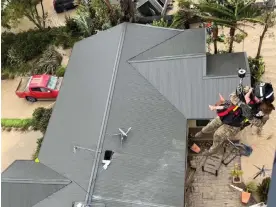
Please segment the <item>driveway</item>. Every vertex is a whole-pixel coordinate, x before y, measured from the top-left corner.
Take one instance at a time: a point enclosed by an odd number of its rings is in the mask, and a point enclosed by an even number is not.
[[[33,154],[35,150],[37,145],[36,143],[37,139],[42,137],[42,134],[39,132],[28,132],[24,133],[16,131],[12,131],[10,132],[2,132],[2,157],[1,172],[2,172],[11,164],[16,160],[31,160],[32,158],[32,154]]]
[[[13,80],[2,80],[1,83],[2,88],[1,89],[2,95],[1,93],[2,104],[1,108],[2,112],[2,118],[28,118],[32,117],[32,114],[35,109],[39,107],[48,107],[51,103],[52,105],[53,101],[40,101],[33,103],[28,102],[24,99],[18,98],[15,93],[15,91],[17,87],[20,80],[20,78],[17,78]]]

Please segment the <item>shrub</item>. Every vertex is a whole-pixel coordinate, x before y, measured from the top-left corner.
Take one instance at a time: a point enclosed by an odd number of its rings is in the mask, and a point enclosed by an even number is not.
[[[71,33],[71,35],[76,37],[83,36],[83,35],[80,28],[79,27],[75,19],[71,18],[66,16],[65,20],[66,24],[65,23],[66,27],[66,31],[67,33]]]
[[[251,73],[251,82],[254,87],[255,83],[260,81],[263,74],[264,74],[265,70],[265,64],[262,57],[261,57],[258,59],[250,57],[248,59],[249,66]]]
[[[60,66],[62,59],[62,55],[56,51],[54,47],[52,46],[50,46],[42,55],[38,62],[37,62],[35,70],[32,72],[35,74],[41,74],[45,73],[50,74],[54,74],[56,73],[56,69]]]
[[[65,67],[63,66],[61,66],[57,69],[56,74],[58,77],[64,77],[65,69]]]
[[[268,177],[263,179],[261,184],[259,184],[257,188],[257,192],[260,198],[261,202],[265,202],[266,204],[268,196],[268,195],[270,184],[271,179],[272,178]]]
[[[2,127],[6,127],[9,128],[7,127],[21,128],[26,130],[27,129],[32,125],[32,119],[1,119],[1,123]]]
[[[41,30],[30,30],[22,32],[15,34],[10,32],[6,32],[2,33],[1,40],[1,59],[1,64],[2,68],[9,68],[11,72],[16,73],[22,69],[20,68],[28,69],[23,65],[32,60],[39,58],[46,49],[52,44],[57,46],[61,46],[66,49],[66,48],[70,48],[78,41],[82,39],[82,36],[75,31],[73,32],[69,30],[67,26],[63,26],[61,27],[52,28],[48,28]],[[29,71],[34,67],[29,67]]]
[[[33,155],[32,154],[32,159],[35,160],[37,158],[40,151],[41,145],[42,145],[43,137],[36,140],[38,141],[36,142],[37,144],[36,150],[35,151]]]
[[[1,74],[1,80],[5,80],[9,78],[9,73],[7,71],[3,71]]]
[[[257,184],[253,181],[249,182],[246,186],[246,191],[250,192],[251,193],[258,191],[257,190]]]
[[[169,27],[168,21],[165,21],[162,17],[159,21],[155,20],[154,20],[152,24],[153,26],[162,27]]]
[[[52,112],[52,108],[48,109],[46,108],[40,107],[36,109],[35,109],[32,115],[33,117],[32,125],[34,129],[34,130],[38,130],[45,134]]]

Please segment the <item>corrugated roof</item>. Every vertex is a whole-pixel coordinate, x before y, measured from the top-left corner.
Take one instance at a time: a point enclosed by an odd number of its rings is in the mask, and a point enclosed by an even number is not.
[[[184,200],[184,183],[186,164],[186,118],[210,118],[214,116],[208,109],[208,104],[216,102],[219,91],[226,96],[235,88],[239,80],[237,76],[217,77],[206,77],[205,32],[201,30],[182,31],[141,25],[124,23],[109,30],[101,32],[76,44],[74,48],[67,68],[62,87],[46,132],[39,156],[39,161],[73,182],[37,204],[36,207],[57,206],[69,206],[75,201],[83,201],[87,198],[89,193],[93,193],[93,201],[101,202],[113,207],[136,206],[183,206]],[[111,163],[107,170],[103,171],[101,162],[105,150],[111,150],[115,152]],[[122,148],[119,138],[110,135],[118,132],[118,127],[126,129],[133,127]],[[81,150],[74,154],[73,150],[74,145],[102,151],[99,156],[90,151]],[[186,40],[193,37],[196,43]]]
[[[233,75],[236,76],[238,68],[243,68],[248,69],[248,66],[246,53],[242,52],[238,52],[240,53],[231,53],[221,54],[211,55],[207,55],[207,76],[229,76]]]
[[[129,60],[131,62],[137,62],[140,60],[151,60],[155,58],[165,57],[184,56],[188,54],[190,55],[193,54],[206,54],[205,49],[206,45],[205,34],[205,29],[190,29],[181,32],[163,42],[159,44],[155,45],[147,50],[142,52],[142,53],[137,55]]]

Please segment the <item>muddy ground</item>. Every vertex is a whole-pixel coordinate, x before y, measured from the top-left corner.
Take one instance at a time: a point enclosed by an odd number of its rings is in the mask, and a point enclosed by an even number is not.
[[[35,151],[37,145],[36,144],[37,139],[42,137],[42,134],[39,132],[22,132],[14,131],[8,132],[4,131],[6,132],[2,132],[2,147],[1,145],[2,155],[1,172],[2,172],[11,164],[16,160],[30,160],[32,159],[32,155]]]
[[[2,103],[1,108],[1,117],[4,118],[28,118],[32,117],[32,114],[34,110],[38,107],[45,107],[49,106],[52,102],[53,101],[39,101],[34,103],[28,102],[24,99],[18,98],[15,93],[15,91],[17,87],[20,80],[20,78],[17,78],[13,80],[2,80],[1,83],[1,99]]]

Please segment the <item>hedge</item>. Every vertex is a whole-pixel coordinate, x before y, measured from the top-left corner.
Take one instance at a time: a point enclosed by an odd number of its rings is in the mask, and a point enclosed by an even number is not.
[[[32,119],[7,119],[3,118],[2,117],[1,122],[2,127],[11,128],[11,127],[15,128],[19,128],[26,129],[31,126],[32,126]]]

